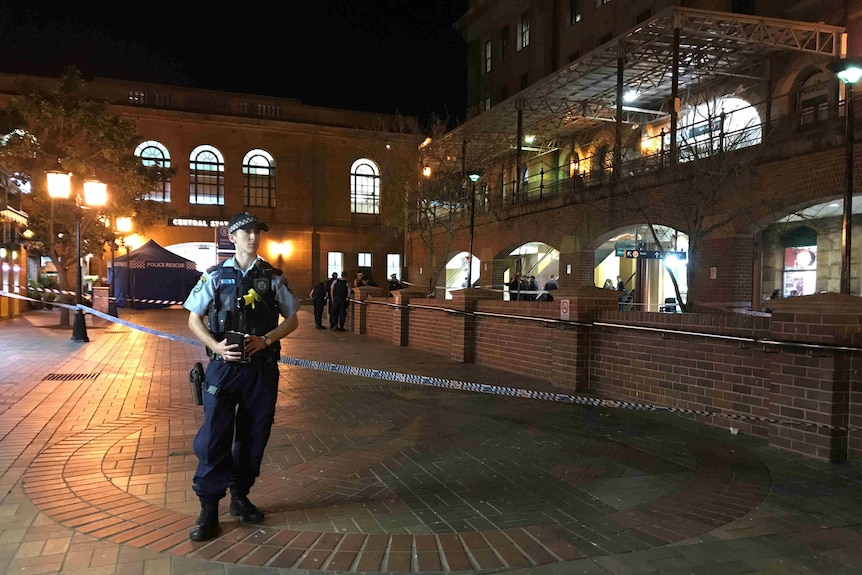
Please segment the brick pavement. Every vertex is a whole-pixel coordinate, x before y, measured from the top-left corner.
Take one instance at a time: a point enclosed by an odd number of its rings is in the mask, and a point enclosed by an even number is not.
[[[240,526],[222,504],[220,537],[207,543],[192,543],[186,537],[199,509],[189,485],[195,465],[191,444],[202,415],[191,399],[187,378],[189,366],[203,357],[203,349],[96,319],[87,344],[71,342],[71,329],[57,327],[57,311],[40,311],[0,324],[0,568],[7,573],[122,574],[255,573],[426,573],[613,574],[862,573],[862,488],[859,465],[838,466],[806,460],[770,449],[757,439],[703,426],[676,416],[594,408],[425,387],[284,365],[275,425],[253,500],[268,513],[264,526]],[[367,337],[314,329],[309,312],[302,312],[300,329],[288,339],[282,354],[301,358],[514,387],[549,389],[543,382],[386,344]],[[183,310],[120,311],[124,320],[188,338]]]

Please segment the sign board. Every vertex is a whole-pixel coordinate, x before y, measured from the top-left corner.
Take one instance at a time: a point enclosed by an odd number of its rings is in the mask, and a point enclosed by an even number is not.
[[[652,259],[666,259],[672,257],[682,260],[687,259],[686,252],[672,252],[670,251],[662,252],[658,250],[634,249],[626,249],[623,253],[625,258],[635,259],[639,258]]]
[[[635,241],[619,241],[614,243],[615,253],[616,257],[624,257],[625,251],[630,250],[636,249]]]
[[[569,310],[570,300],[566,299],[560,299],[560,320],[570,320],[570,315]]]
[[[217,255],[217,262],[220,263],[232,257],[235,253],[235,246],[230,240],[227,225],[215,227],[215,239]]]
[[[196,227],[215,228],[228,225],[228,220],[221,220],[192,217],[174,217],[172,218],[168,218],[167,225],[175,227]]]

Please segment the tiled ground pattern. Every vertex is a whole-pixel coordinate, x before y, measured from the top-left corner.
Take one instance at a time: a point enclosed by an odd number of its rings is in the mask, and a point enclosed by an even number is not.
[[[268,513],[263,526],[240,526],[223,505],[219,538],[202,544],[187,540],[199,506],[189,486],[196,462],[190,447],[202,414],[191,402],[186,371],[204,350],[112,324],[92,326],[88,345],[69,341],[69,331],[56,328],[56,312],[42,312],[0,325],[0,345],[9,368],[0,380],[0,563],[9,573],[222,572],[258,568],[269,573],[347,572],[680,573],[862,573],[862,546],[859,468],[799,460],[767,449],[751,438],[727,435],[677,418],[434,389],[284,366],[276,422],[253,500]],[[307,320],[282,352],[296,357],[504,385],[546,389],[543,383],[386,345],[356,336],[309,329]],[[124,319],[171,333],[188,335],[182,310],[122,313]]]

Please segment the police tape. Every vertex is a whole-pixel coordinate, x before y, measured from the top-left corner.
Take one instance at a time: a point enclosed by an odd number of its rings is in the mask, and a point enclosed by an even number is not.
[[[137,303],[163,305],[181,305],[185,302],[183,301],[158,299],[137,299],[129,297],[128,300]],[[52,288],[40,288],[27,286],[26,290],[41,293],[47,293],[61,295],[76,295],[76,292],[67,290],[63,290]],[[88,293],[83,293],[82,296],[87,299],[92,299],[93,295]],[[117,298],[113,296],[108,296],[109,300],[116,300]],[[53,304],[55,302],[49,302]]]
[[[46,293],[58,295],[68,295],[75,296],[77,292],[73,291],[56,289],[57,288],[41,288],[29,286],[25,287],[21,286],[20,285],[21,289],[25,289],[29,291],[40,293]],[[91,297],[90,294],[84,293],[83,292],[82,297],[89,298]]]
[[[676,414],[769,424],[811,428],[833,431],[862,431],[862,426],[844,426],[782,418],[711,411],[600,398],[590,396],[565,394],[493,385],[369,368],[365,368],[286,356],[281,356],[278,361],[283,364],[346,375],[447,389],[537,400],[558,402],[595,407]],[[124,320],[85,306],[63,306],[73,309],[79,308],[87,313],[126,327],[162,338],[201,347],[201,342],[196,339],[167,333]],[[30,298],[0,291],[0,296],[37,301]]]

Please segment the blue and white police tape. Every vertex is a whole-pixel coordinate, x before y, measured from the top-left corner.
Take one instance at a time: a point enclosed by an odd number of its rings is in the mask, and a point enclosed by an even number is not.
[[[738,414],[665,406],[654,405],[625,401],[530,390],[462,381],[344,365],[282,356],[279,361],[285,364],[348,375],[450,389],[547,401],[561,402],[588,406],[713,417],[721,417],[726,419],[820,428],[848,431],[862,431],[861,427],[842,426]]]
[[[812,422],[675,407],[646,404],[634,402],[507,387],[369,368],[365,368],[285,356],[281,356],[278,362],[288,365],[347,375],[440,388],[538,400],[560,402],[586,406],[679,414],[743,421],[841,431],[862,431],[862,427],[854,426],[841,426]],[[85,306],[80,306],[83,311],[109,321],[162,338],[195,346],[203,345],[196,339],[170,334],[123,320]],[[0,296],[15,297],[19,299],[32,299],[1,291]],[[79,306],[65,306],[75,310]]]

